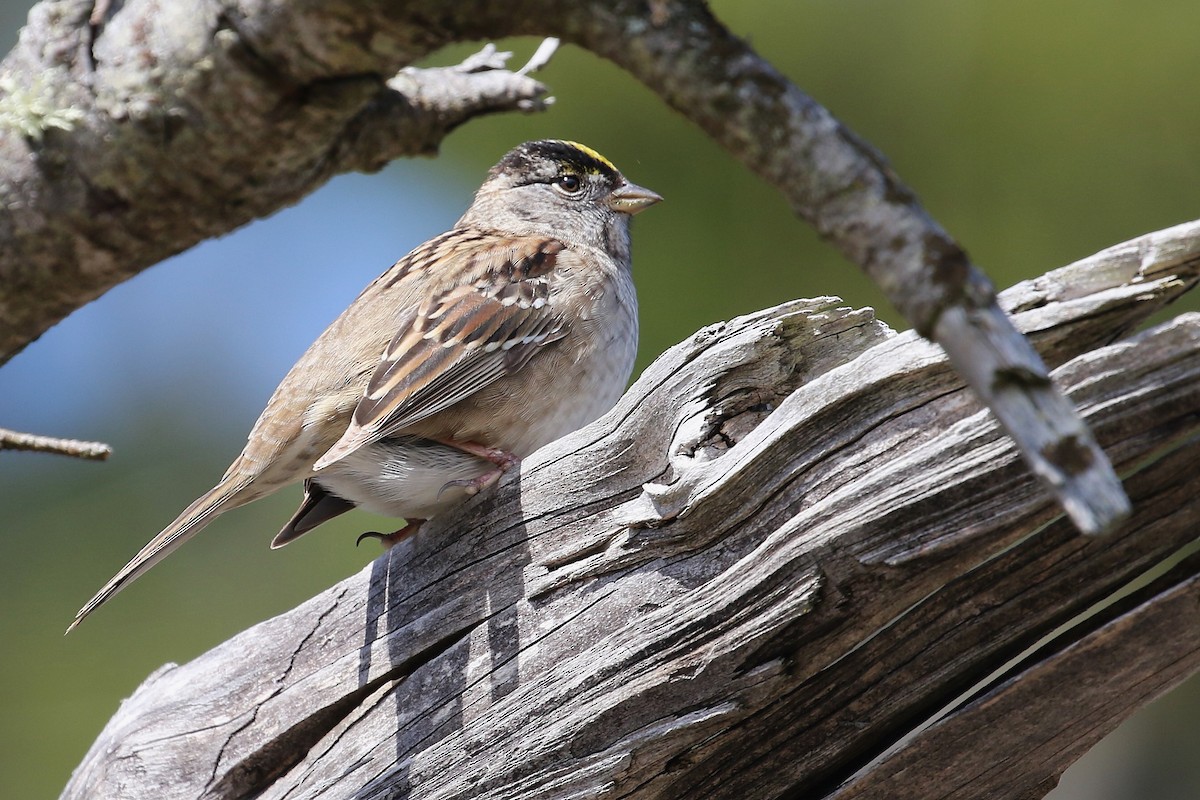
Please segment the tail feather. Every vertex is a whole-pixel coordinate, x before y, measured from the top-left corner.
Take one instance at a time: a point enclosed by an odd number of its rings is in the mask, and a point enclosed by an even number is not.
[[[317,483],[311,479],[304,481],[305,492],[301,505],[292,517],[271,542],[271,549],[280,548],[323,523],[354,508],[355,504],[327,492]]]
[[[79,610],[65,633],[70,633],[90,614],[201,530],[216,516],[225,511],[243,504],[254,498],[241,495],[245,484],[231,486],[222,482],[190,505],[169,525],[147,544]]]

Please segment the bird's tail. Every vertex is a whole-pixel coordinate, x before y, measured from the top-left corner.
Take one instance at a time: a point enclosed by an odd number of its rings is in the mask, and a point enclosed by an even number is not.
[[[243,496],[244,483],[230,485],[224,481],[194,502],[171,523],[148,543],[78,611],[66,633],[70,633],[91,613],[201,530],[216,516],[225,511],[243,504],[254,498]]]

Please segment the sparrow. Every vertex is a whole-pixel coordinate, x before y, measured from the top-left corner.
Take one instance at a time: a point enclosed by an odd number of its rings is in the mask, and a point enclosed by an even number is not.
[[[390,535],[368,533],[389,545],[415,532],[424,522],[489,487],[536,449],[594,420],[615,404],[631,375],[637,344],[637,300],[631,272],[630,219],[663,198],[627,180],[608,159],[586,146],[571,141],[541,140],[520,144],[496,163],[455,227],[414,249],[371,283],[315,341],[282,380],[249,434],[246,446],[217,483],[157,535],[80,609],[68,631],[224,512],[301,482],[303,502],[270,544],[275,549],[354,507],[405,520],[406,525]]]

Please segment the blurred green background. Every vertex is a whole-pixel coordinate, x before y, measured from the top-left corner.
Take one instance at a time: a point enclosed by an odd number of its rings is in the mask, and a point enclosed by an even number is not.
[[[438,160],[400,163],[375,176],[342,176],[300,205],[159,265],[73,315],[0,370],[0,426],[111,442],[117,453],[107,465],[0,452],[0,591],[5,612],[0,619],[0,798],[54,797],[117,705],[157,665],[190,659],[247,626],[283,611],[366,565],[378,551],[351,545],[372,521],[353,514],[277,553],[266,544],[293,509],[298,490],[229,514],[65,639],[61,634],[74,612],[134,551],[223,472],[279,378],[324,326],[394,259],[456,219],[487,168],[512,144],[546,135],[585,141],[613,159],[631,179],[661,192],[668,201],[636,221],[635,248],[643,330],[639,367],[701,325],[800,296],[835,294],[902,324],[869,283],[790,214],[780,198],[619,70],[575,48],[565,48],[542,74],[559,101],[548,114],[479,119],[449,138]],[[1200,216],[1199,3],[882,0],[721,0],[715,11],[791,78],[884,152],[939,220],[1002,287],[1124,239]],[[1053,799],[1200,798],[1200,685],[1194,680],[1136,716],[1068,773]],[[0,32],[11,47],[29,3],[0,4]],[[535,43],[509,42],[523,60]],[[457,52],[439,54],[436,64],[458,60]]]

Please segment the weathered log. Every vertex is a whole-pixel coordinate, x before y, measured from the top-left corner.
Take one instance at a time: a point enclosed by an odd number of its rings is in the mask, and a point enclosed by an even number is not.
[[[1088,622],[1071,620],[1193,540],[1200,506],[1200,449],[1200,315],[1186,314],[1150,331],[1129,335],[1145,317],[1194,285],[1200,273],[1200,223],[1143,237],[1016,287],[1000,298],[1046,359],[1122,474],[1134,500],[1133,519],[1110,538],[1080,539],[937,347],[828,298],[794,302],[704,329],[659,357],[606,417],[535,454],[488,495],[423,529],[360,572],[286,614],[260,624],[188,664],[159,669],[120,708],[75,773],[63,797],[137,796],[171,798],[981,797],[1041,796],[1080,752],[1132,710],[1200,667],[1194,620],[1200,564],[1188,560],[1159,583]],[[1072,624],[993,685],[988,677],[1066,623]],[[1070,688],[1042,714],[1030,714],[1030,699]],[[1169,626],[1193,630],[1188,636],[1153,636]],[[889,779],[904,769],[905,795]]]

